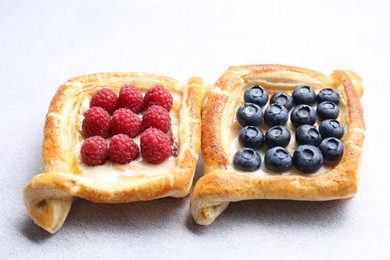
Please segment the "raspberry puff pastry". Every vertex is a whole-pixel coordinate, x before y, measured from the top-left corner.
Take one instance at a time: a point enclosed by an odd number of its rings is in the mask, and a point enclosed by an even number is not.
[[[273,199],[319,201],[352,198],[357,191],[359,170],[365,133],[365,126],[362,107],[359,99],[364,93],[360,77],[349,70],[336,70],[328,77],[318,72],[307,69],[283,65],[249,65],[230,67],[215,84],[207,94],[205,107],[202,113],[202,153],[205,175],[199,179],[194,188],[191,198],[191,212],[197,224],[204,225],[209,225],[225,210],[230,202],[257,199]],[[249,172],[237,170],[233,164],[233,156],[239,148],[237,137],[240,130],[236,117],[236,111],[239,106],[244,103],[243,96],[245,89],[258,84],[268,91],[270,97],[275,92],[281,91],[291,95],[292,91],[299,86],[305,85],[310,86],[316,92],[324,88],[332,88],[340,94],[340,112],[339,119],[345,130],[345,134],[341,140],[344,145],[344,154],[341,160],[336,164],[325,164],[315,173],[307,174],[297,171],[294,167],[281,174],[266,169],[264,165],[264,153],[260,152],[262,159],[261,167],[257,171]],[[291,154],[291,148],[296,148],[294,135],[290,144],[287,148]],[[293,135],[295,130],[290,121],[286,125]],[[264,132],[266,128],[263,122],[261,127]]]
[[[200,117],[201,103],[204,90],[204,79],[193,77],[183,84],[172,78],[144,73],[101,73],[78,77],[65,82],[58,90],[51,103],[46,118],[43,147],[43,173],[34,176],[24,189],[24,200],[28,211],[34,222],[50,233],[55,233],[62,225],[68,214],[74,196],[98,203],[123,203],[150,200],[167,196],[182,197],[187,195],[191,187],[200,149],[200,140],[201,122]],[[157,85],[161,86],[168,90],[173,97],[173,104],[170,114],[172,121],[169,135],[173,143],[177,148],[169,158],[161,164],[156,165],[148,164],[141,157],[128,164],[122,165],[106,162],[103,166],[89,167],[81,162],[80,147],[84,139],[81,132],[81,125],[83,114],[88,108],[91,96],[102,88],[109,88],[118,93],[120,88],[126,84],[134,85],[144,93],[149,89]]]

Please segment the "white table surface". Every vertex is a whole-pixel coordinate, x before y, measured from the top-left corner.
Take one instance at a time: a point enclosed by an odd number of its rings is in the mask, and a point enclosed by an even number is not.
[[[217,259],[222,258],[277,259],[390,259],[390,190],[389,143],[390,31],[390,1],[288,1],[40,1],[0,1],[0,161],[1,192],[0,259],[149,259]],[[82,74],[112,71],[133,71],[148,72],[170,76],[183,81],[196,74],[213,83],[228,66],[255,63],[282,63],[310,68],[329,74],[333,69],[347,68],[358,72],[364,79],[365,93],[362,99],[367,128],[359,191],[354,200],[323,202],[253,201],[234,203],[209,227],[196,226],[189,214],[189,198],[178,199],[168,198],[155,201],[115,205],[102,205],[76,199],[64,225],[57,234],[51,235],[39,228],[29,218],[22,199],[22,189],[32,176],[40,172],[42,133],[46,113],[51,99],[60,84],[68,79]]]

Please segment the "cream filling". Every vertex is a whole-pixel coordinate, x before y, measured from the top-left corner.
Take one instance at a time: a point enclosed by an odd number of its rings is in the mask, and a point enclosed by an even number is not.
[[[91,167],[83,163],[81,159],[80,152],[81,146],[84,139],[81,137],[79,142],[77,142],[74,151],[77,158],[78,166],[80,172],[80,176],[84,177],[98,183],[105,184],[111,184],[119,181],[121,178],[141,176],[158,176],[167,174],[175,168],[177,157],[171,155],[168,159],[161,163],[156,165],[149,163],[143,159],[141,153],[137,159],[127,164],[119,164],[108,161],[103,165]],[[182,99],[182,95],[175,92],[171,93],[174,100],[174,106],[170,112],[171,122],[171,127],[169,135],[174,141],[175,145],[179,148],[179,127],[180,129],[179,115]],[[80,127],[79,131],[81,134],[81,127],[83,118],[83,114],[89,107],[90,96],[87,96],[81,101],[80,112],[77,119]],[[140,134],[134,140],[140,147]],[[109,144],[110,139],[107,140]]]
[[[344,135],[341,141],[344,141],[348,131],[347,127],[348,117],[348,113],[346,99],[342,86],[326,86],[323,84],[310,84],[300,83],[284,85],[282,81],[279,85],[256,81],[249,81],[244,84],[243,87],[236,89],[236,93],[230,95],[228,102],[225,107],[221,130],[225,131],[222,135],[222,143],[225,144],[224,150],[226,151],[229,158],[228,170],[234,171],[238,174],[248,174],[248,172],[237,170],[233,165],[233,157],[238,150],[242,148],[238,141],[238,136],[239,132],[242,128],[238,123],[236,119],[236,111],[239,106],[244,103],[243,99],[243,95],[247,87],[254,85],[261,85],[267,89],[271,86],[275,91],[271,93],[268,93],[270,98],[274,92],[281,91],[291,95],[293,90],[300,85],[310,85],[315,91],[317,93],[322,89],[328,87],[334,88],[340,94],[340,101],[339,105],[340,113],[337,119],[341,122],[344,128]],[[281,173],[276,173],[267,169],[265,165],[264,158],[268,148],[266,144],[262,148],[257,150],[262,158],[261,166],[258,170],[249,173],[256,175],[307,175],[297,170],[294,166],[288,171]],[[290,130],[291,136],[290,142],[286,149],[290,154],[292,156],[297,146],[295,139],[295,129],[290,120],[290,114],[294,107],[293,107],[289,113],[288,121],[285,126]],[[335,167],[335,165],[324,163],[320,169],[314,173],[310,174],[310,176],[316,175],[327,172]],[[260,127],[264,135],[269,128],[263,121]],[[320,122],[318,119],[314,126],[318,129]],[[269,101],[263,110],[269,105]],[[316,110],[317,106],[315,104],[314,109]]]

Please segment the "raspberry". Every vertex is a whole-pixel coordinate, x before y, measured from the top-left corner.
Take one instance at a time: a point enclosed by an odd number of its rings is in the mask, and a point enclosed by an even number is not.
[[[82,130],[83,134],[85,137],[96,136],[101,136],[105,138],[109,136],[110,114],[102,108],[100,107],[92,107],[84,113],[84,118],[82,122]]]
[[[172,107],[173,102],[173,98],[172,96],[166,89],[161,86],[155,86],[147,91],[145,94],[144,101],[144,107],[145,109],[153,105],[159,105],[163,107],[169,112]]]
[[[171,119],[168,111],[162,107],[156,105],[152,105],[144,112],[142,120],[141,131],[143,131],[151,127],[159,129],[165,133],[167,133],[170,128],[171,123]]]
[[[90,107],[101,107],[106,110],[109,114],[111,114],[115,111],[117,107],[118,99],[117,95],[110,89],[106,88],[104,88],[99,91],[93,95],[90,101]]]
[[[126,164],[136,159],[139,155],[139,148],[137,144],[128,136],[124,134],[119,134],[112,137],[111,142],[108,149],[108,157],[112,162],[122,164]]]
[[[103,165],[106,161],[107,155],[107,144],[104,138],[100,136],[92,136],[94,137],[90,137],[85,140],[81,147],[80,154],[81,154],[82,160],[86,165],[91,166]]]
[[[131,85],[124,85],[121,89],[119,94],[118,105],[119,108],[127,108],[131,110],[135,113],[139,113],[142,110],[143,106],[143,101],[144,99],[140,90],[135,87]]]
[[[155,128],[149,128],[144,132],[143,132],[140,138],[141,153],[143,158],[148,162],[152,164],[158,164],[162,162],[168,158],[171,154],[171,143],[167,135],[160,130]]]
[[[138,115],[134,113],[129,109],[123,108],[119,108],[121,109],[116,110],[113,115],[110,122],[110,131],[112,135],[121,134],[125,134],[132,138],[136,137],[140,132],[141,126],[141,120],[138,116]]]

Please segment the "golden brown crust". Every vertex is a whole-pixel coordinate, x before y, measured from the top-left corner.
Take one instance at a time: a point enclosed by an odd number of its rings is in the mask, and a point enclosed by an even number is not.
[[[234,201],[257,199],[317,200],[345,199],[353,197],[357,190],[359,169],[365,132],[363,113],[359,98],[363,92],[360,78],[354,72],[338,70],[333,72],[329,78],[312,70],[282,65],[251,65],[230,67],[216,83],[211,93],[202,115],[202,154],[205,165],[205,175],[199,179],[194,188],[191,198],[191,212],[197,224],[206,225],[212,223],[219,214],[227,207],[229,202]],[[261,175],[240,173],[236,172],[230,165],[229,153],[224,147],[223,135],[227,130],[224,113],[233,113],[229,99],[239,99],[236,89],[245,87],[252,82],[261,82],[271,94],[282,85],[284,90],[291,90],[301,83],[317,86],[336,87],[344,93],[346,100],[347,113],[346,117],[346,135],[344,139],[345,152],[341,161],[327,172],[316,175],[277,175],[265,174]]]
[[[157,75],[142,73],[101,73],[78,77],[70,80],[60,86],[49,107],[44,131],[43,154],[43,173],[33,177],[24,189],[24,200],[30,215],[35,222],[43,228],[52,233],[56,232],[62,225],[69,211],[74,196],[99,203],[121,203],[153,199],[170,196],[177,197],[187,196],[191,187],[200,148],[201,126],[200,112],[204,90],[204,79],[193,77],[183,84],[174,79]],[[82,142],[81,129],[81,116],[92,95],[103,87],[109,87],[118,93],[120,88],[125,84],[133,84],[143,92],[156,85],[161,85],[170,91],[174,97],[173,111],[177,114],[179,120],[176,141],[178,145],[178,154],[174,161],[173,167],[166,173],[147,174],[142,172],[130,175],[121,175],[114,181],[108,182],[96,181],[83,173],[76,147]]]

